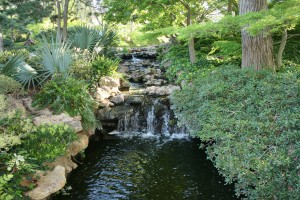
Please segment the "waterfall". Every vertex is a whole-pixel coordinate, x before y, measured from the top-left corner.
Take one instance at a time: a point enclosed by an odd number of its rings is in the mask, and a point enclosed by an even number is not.
[[[152,135],[155,131],[155,112],[154,114],[155,107],[158,102],[158,99],[155,99],[151,108],[147,115],[147,133],[152,133]]]
[[[131,120],[131,124],[132,126],[131,131],[138,132],[140,130],[140,126],[141,126],[139,122],[140,122],[140,112],[138,111],[133,115],[135,116],[132,116]]]
[[[142,61],[142,60],[135,57],[133,53],[132,55],[132,59],[133,63],[137,63]]]
[[[170,117],[170,113],[169,109],[165,109],[165,112],[163,116],[163,121],[162,130],[162,134],[168,136],[170,135],[169,128]]]

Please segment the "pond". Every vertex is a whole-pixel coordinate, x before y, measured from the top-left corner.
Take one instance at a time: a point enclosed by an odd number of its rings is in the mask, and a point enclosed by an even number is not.
[[[186,135],[182,134],[177,134],[167,137],[150,134],[132,133],[124,132],[111,138],[98,141],[92,141],[85,152],[86,157],[81,165],[75,170],[69,176],[67,185],[73,188],[68,191],[69,195],[58,194],[51,199],[56,200],[115,200],[119,199],[138,200],[179,200],[183,199],[192,200],[211,200],[216,199],[229,200],[238,199],[234,194],[234,190],[233,185],[225,185],[223,179],[213,166],[211,161],[207,160],[204,150],[199,149],[199,140],[190,138]]]

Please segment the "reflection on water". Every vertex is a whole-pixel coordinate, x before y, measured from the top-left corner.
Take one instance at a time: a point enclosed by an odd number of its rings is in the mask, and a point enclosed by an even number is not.
[[[183,199],[192,200],[204,200],[217,199],[228,200],[237,199],[234,195],[233,186],[224,185],[223,179],[218,175],[217,171],[207,159],[205,153],[198,148],[199,145],[197,141],[190,139],[178,139],[154,137],[149,136],[147,138],[136,135],[128,137],[124,133],[125,137],[117,137],[111,140],[106,140],[91,143],[86,152],[87,156],[83,164],[78,167],[71,175],[68,180],[68,184],[72,186],[69,196],[56,195],[53,199],[58,200],[112,200],[116,199],[141,200],[179,200]]]

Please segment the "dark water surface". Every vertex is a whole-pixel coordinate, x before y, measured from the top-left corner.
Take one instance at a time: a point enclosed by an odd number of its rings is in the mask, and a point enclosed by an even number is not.
[[[164,139],[149,135],[147,136],[117,137],[113,139],[95,142],[91,142],[86,152],[86,157],[82,164],[75,170],[73,171],[68,179],[68,183],[72,188],[69,192],[69,196],[57,195],[52,198],[54,200],[115,200],[119,199],[138,200],[179,200],[183,199],[192,200],[231,200],[236,199],[232,185],[224,185],[223,178],[219,176],[217,171],[207,159],[204,151],[198,148],[199,144],[198,140],[184,138],[178,139]]]

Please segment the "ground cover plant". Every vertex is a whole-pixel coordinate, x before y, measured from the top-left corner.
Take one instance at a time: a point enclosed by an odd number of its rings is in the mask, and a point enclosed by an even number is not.
[[[224,67],[210,70],[199,76],[190,83],[184,86],[182,90],[175,93],[172,98],[175,111],[182,124],[187,126],[192,135],[200,138],[205,143],[208,158],[212,160],[219,171],[229,183],[235,183],[237,194],[245,196],[251,199],[297,199],[300,194],[299,182],[300,150],[300,123],[299,72],[273,73],[269,71],[256,71],[252,69],[240,69],[236,67]]]

